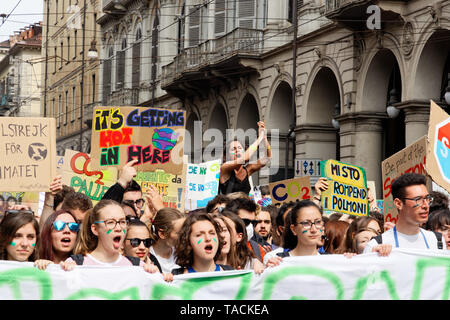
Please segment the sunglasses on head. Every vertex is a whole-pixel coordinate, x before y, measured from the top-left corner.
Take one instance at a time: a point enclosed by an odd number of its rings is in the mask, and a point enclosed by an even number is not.
[[[153,239],[149,238],[144,239],[136,238],[130,238],[132,239],[127,239],[125,240],[129,240],[132,247],[134,248],[139,246],[142,241],[144,245],[147,249],[148,248],[153,244]]]
[[[60,231],[64,230],[65,226],[68,225],[70,231],[74,232],[78,232],[79,228],[79,224],[75,222],[64,222],[60,220],[55,220],[57,221],[53,222],[53,226],[56,231]]]
[[[255,226],[258,224],[258,220],[252,220],[245,218],[242,219],[245,225],[246,226],[247,226],[251,223],[254,227]]]
[[[5,211],[5,215],[10,214],[14,214],[21,213],[30,214],[34,216],[34,211],[30,210],[15,210],[9,209]]]

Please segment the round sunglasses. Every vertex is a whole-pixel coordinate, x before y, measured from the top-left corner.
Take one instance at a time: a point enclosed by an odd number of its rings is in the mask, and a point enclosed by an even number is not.
[[[75,222],[64,222],[60,220],[55,220],[57,221],[53,222],[53,226],[56,231],[60,231],[64,230],[65,226],[68,225],[70,231],[74,232],[78,232],[79,228],[79,224]]]
[[[144,239],[134,238],[130,238],[132,239],[127,239],[125,240],[129,240],[132,247],[135,248],[139,246],[142,241],[144,245],[147,249],[148,248],[153,244],[153,239],[149,238]]]

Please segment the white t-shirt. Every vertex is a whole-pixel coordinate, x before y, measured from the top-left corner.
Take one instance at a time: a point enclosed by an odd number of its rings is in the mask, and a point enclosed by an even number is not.
[[[180,266],[176,264],[175,260],[174,251],[173,249],[172,254],[169,258],[164,258],[155,253],[153,247],[154,246],[150,247],[150,253],[154,255],[157,259],[161,267],[162,271],[162,273],[170,273],[173,269],[180,268]]]
[[[434,233],[430,231],[420,228],[421,231],[414,235],[409,235],[401,233],[397,229],[397,235],[399,248],[408,248],[423,249],[427,249],[427,242],[430,250],[438,250],[437,243],[437,239]],[[391,244],[394,249],[396,245],[393,228],[392,228],[382,234],[382,244]],[[368,242],[363,252],[364,253],[372,253],[372,248],[378,245],[377,240],[373,239]],[[446,248],[446,244],[443,238],[442,242],[444,251]],[[425,241],[423,235],[425,236],[426,242]]]

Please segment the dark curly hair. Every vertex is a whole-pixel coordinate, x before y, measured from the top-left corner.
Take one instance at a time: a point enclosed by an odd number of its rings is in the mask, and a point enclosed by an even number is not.
[[[175,247],[176,262],[180,267],[187,268],[193,265],[194,261],[193,249],[190,242],[190,237],[192,230],[192,225],[199,221],[209,221],[213,225],[217,235],[218,240],[219,239],[217,252],[214,257],[215,262],[220,256],[223,244],[223,240],[220,235],[220,225],[214,219],[210,214],[203,212],[195,212],[188,216],[180,229],[179,238]]]

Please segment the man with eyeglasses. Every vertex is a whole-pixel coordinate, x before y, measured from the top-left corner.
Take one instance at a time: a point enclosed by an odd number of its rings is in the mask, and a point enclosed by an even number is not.
[[[408,173],[401,176],[394,181],[391,187],[392,196],[394,200],[394,204],[398,212],[398,221],[394,228],[390,229],[379,236],[371,240],[364,249],[364,253],[377,252],[383,256],[388,256],[393,248],[405,248],[428,249],[446,249],[446,245],[442,240],[442,234],[429,231],[419,227],[427,222],[429,213],[430,205],[433,199],[426,187],[426,180],[425,176],[414,173]]]

